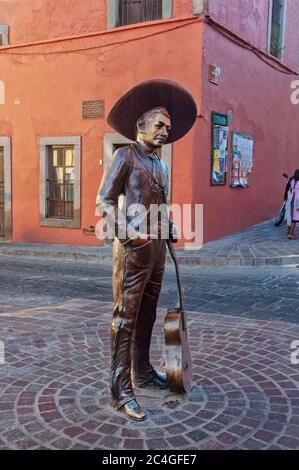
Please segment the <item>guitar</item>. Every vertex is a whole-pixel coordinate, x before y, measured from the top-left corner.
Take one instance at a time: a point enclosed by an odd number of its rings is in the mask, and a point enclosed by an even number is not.
[[[191,357],[188,340],[186,317],[183,308],[182,292],[177,259],[171,241],[167,240],[168,249],[175,265],[178,290],[179,307],[168,309],[165,319],[164,332],[166,347],[166,375],[169,386],[175,392],[181,394],[187,393],[190,390],[192,381],[192,368]]]

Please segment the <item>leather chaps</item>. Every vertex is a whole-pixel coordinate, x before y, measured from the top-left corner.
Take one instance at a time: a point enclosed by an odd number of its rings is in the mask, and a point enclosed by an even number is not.
[[[111,392],[113,403],[118,409],[128,402],[135,398],[132,383],[140,386],[151,380],[153,372],[149,355],[150,345],[153,327],[156,317],[156,310],[161,287],[165,264],[166,248],[166,240],[158,239],[149,240],[145,245],[139,247],[125,246],[125,248],[116,238],[113,245],[113,287],[114,309],[111,330],[111,368],[110,377]]]

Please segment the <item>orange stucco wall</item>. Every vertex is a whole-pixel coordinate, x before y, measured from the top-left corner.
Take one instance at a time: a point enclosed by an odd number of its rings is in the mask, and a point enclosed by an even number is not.
[[[298,131],[299,106],[291,105],[290,98],[292,80],[299,79],[296,75],[281,73],[265,63],[252,52],[241,47],[214,30],[200,19],[192,16],[192,0],[174,0],[172,20],[145,23],[106,30],[106,0],[25,0],[0,0],[0,23],[10,24],[10,47],[0,49],[0,78],[5,84],[5,104],[0,105],[0,136],[12,136],[12,219],[13,225],[12,240],[16,242],[45,242],[75,244],[99,244],[94,236],[83,235],[82,228],[96,224],[95,199],[103,170],[99,163],[103,156],[103,135],[113,131],[106,123],[106,119],[81,120],[82,101],[105,99],[105,118],[113,103],[130,87],[143,80],[159,77],[174,79],[182,83],[193,93],[198,105],[198,117],[195,126],[185,138],[173,145],[172,176],[172,203],[202,203],[204,207],[204,240],[209,241],[274,216],[280,206],[284,185],[280,174],[284,171],[291,173],[298,165]],[[39,227],[39,180],[40,164],[39,141],[40,136],[82,136],[81,199],[81,229]],[[211,111],[234,113],[229,129],[250,133],[254,139],[254,164],[251,186],[245,189],[230,189],[229,184],[230,169],[226,187],[210,186]],[[231,0],[229,9],[224,0],[209,0],[210,16],[257,47],[265,50],[267,45],[269,0],[250,0],[240,17],[240,0]],[[297,0],[289,0],[288,5],[285,58],[286,64],[296,68],[298,30],[294,23],[299,7]],[[221,68],[220,86],[210,84],[208,78],[208,64],[215,64]]]
[[[0,51],[1,70],[0,78],[5,84],[5,104],[0,106],[0,135],[12,137],[12,176],[13,226],[12,241],[17,242],[42,242],[76,244],[97,244],[95,237],[83,235],[82,229],[97,222],[95,214],[95,199],[103,170],[99,163],[103,156],[103,136],[105,132],[112,132],[105,119],[81,120],[82,101],[105,99],[105,116],[118,97],[135,84],[148,78],[161,77],[174,79],[184,84],[194,95],[199,103],[201,90],[200,73],[202,24],[195,18],[191,18],[191,1],[174,1],[174,19],[168,22],[154,22],[105,31],[106,12],[104,1],[72,2],[65,0],[48,2],[40,1],[0,2],[1,21],[11,24],[11,45],[99,31],[95,35],[63,41],[16,47]],[[68,135],[82,136],[81,211],[81,229],[72,229],[41,227],[39,221],[39,178],[40,164],[39,137]],[[193,131],[173,147],[172,198],[174,202],[192,202],[192,187],[190,183],[192,172]],[[24,25],[24,16],[28,20]]]
[[[106,5],[109,0],[15,0],[0,0],[0,24],[10,24],[10,43],[15,44],[43,40],[62,37],[67,37],[71,35],[89,33],[106,29]],[[192,11],[192,0],[173,0],[172,7],[173,17],[177,18],[191,15]]]

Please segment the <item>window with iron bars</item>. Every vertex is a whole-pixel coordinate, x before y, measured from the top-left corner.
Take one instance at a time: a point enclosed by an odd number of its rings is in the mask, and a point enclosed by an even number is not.
[[[155,20],[162,19],[162,0],[118,0],[118,15],[117,26],[121,26],[147,21],[151,21]]]
[[[9,44],[9,26],[6,24],[0,24],[0,46],[4,46]]]
[[[74,146],[53,145],[48,147],[48,167],[47,190],[47,218],[64,219],[72,220],[74,216]]]

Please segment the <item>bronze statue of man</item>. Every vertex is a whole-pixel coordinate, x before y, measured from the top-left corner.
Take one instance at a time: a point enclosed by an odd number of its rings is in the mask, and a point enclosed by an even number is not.
[[[151,226],[147,233],[140,232],[141,227],[135,223],[134,234],[125,230],[125,236],[119,235],[135,221],[130,210],[122,217],[119,208],[119,196],[124,194],[127,209],[134,204],[142,204],[145,208],[148,223],[152,205],[162,205],[167,201],[168,185],[168,168],[155,152],[164,144],[173,142],[185,135],[192,126],[197,114],[195,102],[191,94],[178,83],[163,79],[144,81],[133,88],[120,98],[109,113],[108,122],[116,131],[135,142],[116,151],[111,166],[103,178],[100,188],[97,203],[107,215],[113,208],[116,231],[116,237],[113,244],[113,287],[114,309],[111,330],[111,363],[110,382],[113,408],[124,412],[131,419],[142,422],[146,417],[144,410],[139,406],[134,395],[133,386],[141,387],[154,386],[163,389],[168,388],[167,379],[155,371],[150,362],[150,343],[163,276],[166,252],[166,242],[162,234],[161,219],[157,224],[153,235]],[[169,219],[169,238],[174,241],[173,224]]]

